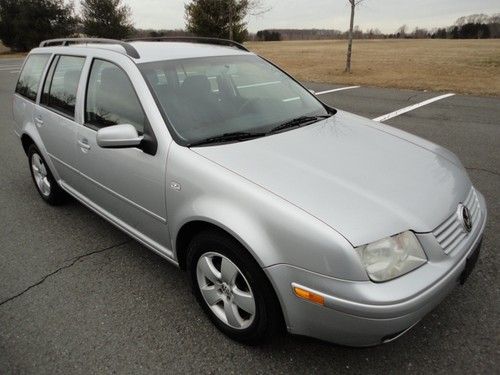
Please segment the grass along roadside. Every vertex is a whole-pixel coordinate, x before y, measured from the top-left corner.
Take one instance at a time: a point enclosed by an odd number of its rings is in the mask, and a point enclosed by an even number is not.
[[[357,85],[439,91],[452,91],[458,93],[481,95],[500,96],[500,39],[476,40],[427,40],[355,40],[353,46],[353,74],[344,73],[346,49],[347,45],[345,40],[263,42],[249,42],[244,44],[251,50],[269,59],[302,81],[319,82],[350,85]]]

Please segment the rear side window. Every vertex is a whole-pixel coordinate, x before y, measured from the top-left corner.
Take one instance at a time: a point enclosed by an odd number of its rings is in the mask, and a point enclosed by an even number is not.
[[[92,65],[88,83],[85,110],[85,122],[95,128],[100,128],[112,125],[123,124],[131,124],[137,129],[138,133],[143,134],[145,129],[147,120],[138,98],[130,81],[126,73],[116,65],[106,61],[95,59]]]
[[[29,56],[28,56],[23,68],[16,86],[15,92],[31,100],[35,101],[45,67],[49,59],[50,55],[42,54],[34,54]]]
[[[41,103],[71,117],[74,116],[76,101],[77,89],[85,59],[84,57],[68,56],[59,56],[53,62],[47,78],[44,85],[42,96]]]

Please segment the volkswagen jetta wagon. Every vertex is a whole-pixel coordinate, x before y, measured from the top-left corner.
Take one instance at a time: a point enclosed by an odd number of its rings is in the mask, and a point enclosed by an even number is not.
[[[14,95],[13,110],[17,133],[26,152],[33,181],[43,201],[57,205],[70,195],[152,250],[189,273],[194,295],[212,322],[230,338],[248,343],[259,343],[285,327],[289,332],[352,346],[373,345],[394,340],[415,325],[469,275],[477,259],[486,219],[485,198],[475,189],[459,159],[448,150],[400,130],[328,106],[282,70],[238,44],[222,40],[194,38],[153,41],[117,41],[98,39],[66,39],[46,41],[27,55]]]

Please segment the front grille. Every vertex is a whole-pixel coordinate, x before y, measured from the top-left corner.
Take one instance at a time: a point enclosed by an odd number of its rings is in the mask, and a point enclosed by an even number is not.
[[[461,221],[455,211],[452,215],[436,228],[433,232],[434,235],[446,254],[451,253],[461,242],[468,234],[464,229]],[[473,232],[479,223],[481,212],[479,205],[479,201],[475,189],[472,187],[466,199],[463,203],[469,210],[472,221],[472,228],[471,232]]]

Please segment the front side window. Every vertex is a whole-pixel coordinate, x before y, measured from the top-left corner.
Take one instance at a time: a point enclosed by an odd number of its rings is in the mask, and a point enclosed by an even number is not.
[[[100,128],[112,125],[123,124],[131,124],[136,128],[139,134],[143,134],[146,124],[146,117],[131,83],[126,73],[120,68],[114,64],[103,60],[95,59],[92,65],[91,72],[89,78],[86,97],[85,116],[86,124],[96,128]]]
[[[78,86],[85,59],[84,57],[68,56],[59,56],[54,61],[50,70],[49,75],[44,85],[42,96],[41,103],[73,118],[74,116]]]
[[[231,133],[265,133],[279,125],[302,116],[327,116],[329,111],[309,92],[278,69],[257,56],[221,56],[201,58],[164,61],[140,64],[139,67],[179,140],[185,144],[193,144],[205,139]]]
[[[43,54],[34,54],[29,56],[28,56],[16,86],[15,92],[31,100],[35,101],[45,67],[51,55]]]

